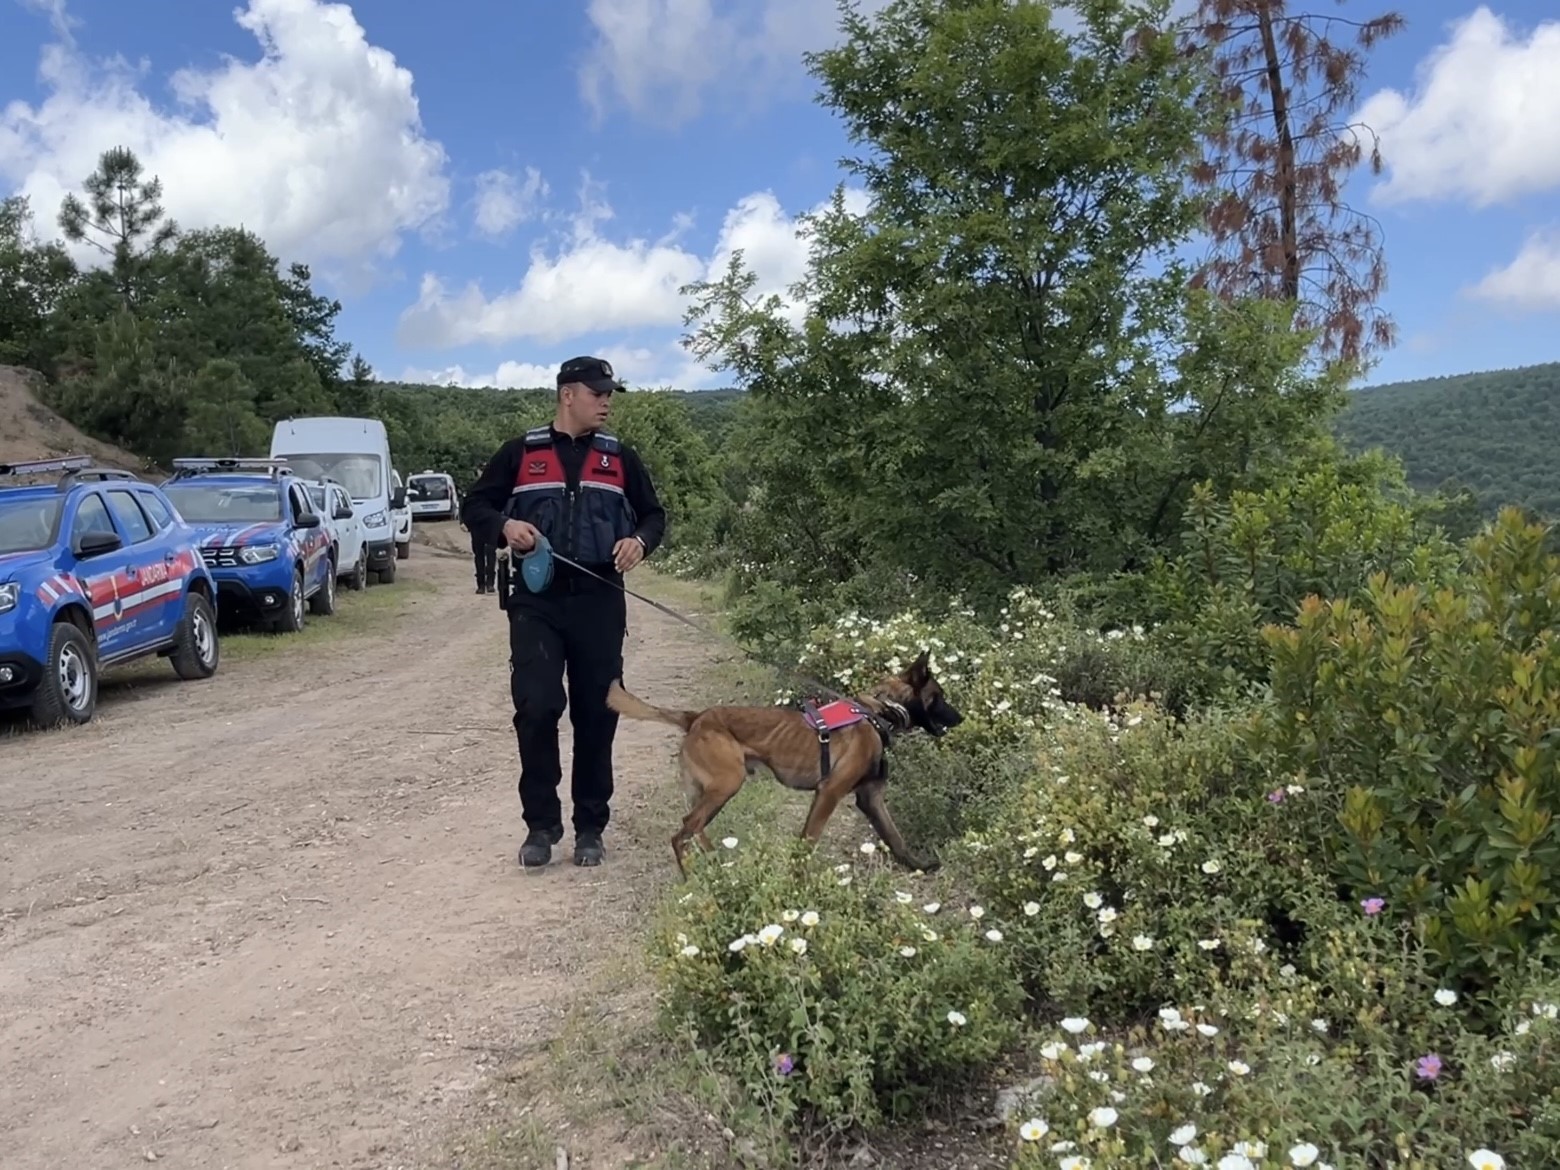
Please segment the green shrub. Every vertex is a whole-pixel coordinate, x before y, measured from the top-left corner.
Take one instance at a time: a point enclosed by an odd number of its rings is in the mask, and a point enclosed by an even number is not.
[[[1013,1120],[1017,1167],[1088,1165],[1151,1167],[1204,1165],[1231,1170],[1303,1166],[1442,1168],[1486,1164],[1471,1156],[1489,1150],[1513,1170],[1549,1165],[1560,1142],[1560,981],[1510,978],[1503,985],[1496,1027],[1489,1035],[1469,1026],[1464,1005],[1450,989],[1436,986],[1414,941],[1379,918],[1358,915],[1329,929],[1324,944],[1311,950],[1317,963],[1279,967],[1259,1001],[1178,998],[1129,1028],[1105,1032],[1079,1012],[1052,1025],[1036,1055],[1041,1077]]]
[[[688,1027],[716,1068],[740,1082],[752,1098],[769,1102],[782,1120],[838,1127],[870,1126],[903,1116],[925,1097],[987,1067],[1015,1038],[1021,998],[1003,942],[985,937],[986,926],[926,904],[906,891],[906,879],[870,858],[834,869],[820,863],[803,843],[788,839],[751,845],[728,838],[711,855],[690,853],[690,887],[671,895],[655,931],[651,960],[662,989],[663,1021],[671,1031]]]
[[[1358,897],[1382,897],[1389,912],[1414,921],[1454,975],[1482,983],[1523,956],[1560,957],[1560,843],[1553,820],[1560,807],[1560,655],[1555,622],[1560,615],[1560,559],[1544,553],[1545,530],[1510,510],[1469,544],[1469,564],[1452,586],[1433,593],[1377,577],[1359,601],[1308,601],[1293,628],[1271,628],[1273,710],[1253,735],[1253,746],[1323,799],[1307,833],[1311,845]]]
[[[1307,596],[1352,597],[1362,591],[1374,573],[1387,573],[1396,580],[1429,583],[1444,580],[1457,564],[1456,549],[1439,533],[1403,481],[1401,466],[1378,455],[1325,458],[1260,490],[1238,491],[1221,500],[1204,484],[1193,490],[1179,552],[1156,562],[1145,574],[1120,577],[1111,608],[1161,626],[1162,637],[1189,673],[1187,685],[1203,697],[1244,690],[1267,676],[1268,653],[1260,632],[1267,623],[1290,621]]]
[[[1111,718],[1089,715],[1058,725],[1032,770],[985,832],[971,834],[951,854],[1000,928],[1011,938],[1016,959],[1031,995],[1118,1024],[1179,998],[1262,987],[1281,958],[1275,948],[1299,945],[1301,903],[1331,886],[1327,875],[1300,846],[1290,823],[1309,795],[1301,790],[1271,792],[1264,778],[1241,765],[1238,722],[1215,715],[1180,724],[1150,706],[1138,704]]]

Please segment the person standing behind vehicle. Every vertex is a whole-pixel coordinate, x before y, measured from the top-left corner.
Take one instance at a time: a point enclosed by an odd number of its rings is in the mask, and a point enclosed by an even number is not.
[[[477,595],[496,592],[495,576],[496,572],[497,543],[487,539],[484,534],[468,526],[464,519],[465,501],[462,501],[460,512],[461,518],[460,528],[470,534],[471,551],[474,559]],[[480,478],[482,471],[479,467],[476,473],[476,478]]]
[[[546,865],[563,834],[558,723],[567,704],[574,733],[571,784],[576,865],[601,865],[614,785],[612,751],[618,718],[604,703],[609,684],[622,675],[627,613],[621,578],[657,549],[664,535],[666,515],[638,453],[604,430],[614,392],[624,390],[607,361],[584,355],[564,362],[558,371],[555,419],[501,445],[471,488],[462,507],[462,519],[477,539],[511,549],[515,563],[543,537],[560,553],[607,579],[602,582],[558,561],[549,587],[532,594],[513,572],[509,598],[511,691],[521,767],[518,792],[528,833],[519,851],[519,863],[526,868]]]

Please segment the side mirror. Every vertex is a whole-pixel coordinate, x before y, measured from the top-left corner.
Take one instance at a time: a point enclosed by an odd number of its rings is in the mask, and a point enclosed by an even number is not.
[[[349,507],[345,506],[338,506],[333,513],[333,519],[338,520],[345,520],[353,518],[354,514],[353,510]]]
[[[313,512],[301,514],[296,518],[295,527],[302,529],[310,529],[319,527],[321,524],[321,519],[319,515]]]
[[[407,496],[406,489],[403,487],[395,489],[391,497],[391,508],[394,510],[400,510],[406,507],[407,501]]]
[[[122,541],[118,534],[114,532],[91,531],[81,536],[76,543],[76,554],[81,557],[93,557],[117,550],[122,547]]]

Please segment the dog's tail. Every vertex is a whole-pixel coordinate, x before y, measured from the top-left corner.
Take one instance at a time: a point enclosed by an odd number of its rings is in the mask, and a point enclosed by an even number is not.
[[[686,710],[670,710],[650,705],[624,689],[619,680],[614,680],[609,688],[605,703],[609,708],[623,717],[633,720],[663,722],[687,731],[701,712]]]

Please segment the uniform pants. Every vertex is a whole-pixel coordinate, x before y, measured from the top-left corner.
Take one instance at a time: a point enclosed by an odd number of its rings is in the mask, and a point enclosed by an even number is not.
[[[527,828],[561,831],[559,720],[567,704],[573,732],[571,788],[574,833],[601,833],[607,826],[614,785],[612,751],[619,716],[604,705],[609,684],[622,674],[627,600],[621,592],[596,583],[559,581],[543,597],[517,595],[510,608],[511,687],[521,768],[518,791]]]
[[[477,586],[490,590],[495,587],[497,549],[483,539],[476,531],[471,531],[471,547],[474,559]]]

